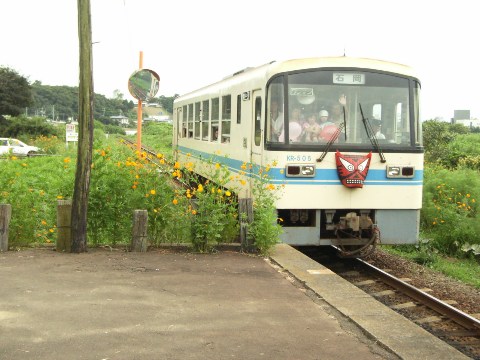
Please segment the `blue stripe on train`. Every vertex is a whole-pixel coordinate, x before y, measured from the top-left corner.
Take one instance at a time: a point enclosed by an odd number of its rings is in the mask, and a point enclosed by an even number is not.
[[[301,177],[297,178],[293,177],[286,177],[283,168],[271,168],[269,172],[269,181],[274,184],[312,185],[339,185],[340,182],[336,168],[326,169],[317,169],[315,177],[309,178]],[[257,176],[259,167],[255,165],[252,171],[240,169],[244,162],[221,155],[203,152],[180,146],[178,148],[184,155],[188,154],[195,159],[203,159],[207,161],[211,158],[213,162],[220,162],[225,165],[234,173],[245,172],[246,177]],[[386,177],[386,169],[369,169],[365,184],[372,185],[383,185],[416,186],[422,185],[423,179],[423,170],[416,170],[413,178],[399,178],[395,179]]]

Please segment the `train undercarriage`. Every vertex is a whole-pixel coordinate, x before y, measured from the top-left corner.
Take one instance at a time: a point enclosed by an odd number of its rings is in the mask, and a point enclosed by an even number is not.
[[[371,210],[333,209],[324,210],[304,209],[279,209],[278,212],[280,222],[284,229],[283,241],[295,245],[334,245],[339,251],[340,257],[366,257],[374,251],[376,246],[380,241],[380,232],[375,222],[374,216],[375,212]]]

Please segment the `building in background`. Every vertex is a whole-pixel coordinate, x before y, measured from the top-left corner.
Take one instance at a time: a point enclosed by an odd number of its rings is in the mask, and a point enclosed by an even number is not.
[[[454,110],[454,118],[452,119],[452,123],[457,124],[461,124],[467,127],[471,128],[476,127],[480,127],[480,119],[472,119],[470,115],[470,110]]]

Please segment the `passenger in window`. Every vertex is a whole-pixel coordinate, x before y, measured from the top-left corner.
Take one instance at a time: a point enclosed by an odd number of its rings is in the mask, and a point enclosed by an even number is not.
[[[292,111],[289,120],[289,122],[295,122],[301,125],[302,126],[305,122],[305,120],[299,107],[295,107]]]
[[[374,134],[376,139],[379,140],[384,140],[386,139],[385,135],[381,132],[381,128],[382,124],[381,120],[375,119],[374,118],[371,122],[372,124],[373,134]]]
[[[279,136],[282,134],[284,125],[284,118],[283,113],[279,110],[280,105],[278,100],[273,98],[270,104],[270,122],[272,134],[272,141],[279,141]]]
[[[343,93],[339,98],[337,103],[333,103],[331,107],[330,108],[330,121],[338,125],[344,123],[347,114],[345,113],[345,118],[344,115],[344,109],[345,111],[347,110],[346,105],[346,97]]]
[[[218,128],[214,128],[213,130],[212,137],[212,141],[217,141],[218,139]]]
[[[323,142],[327,142],[331,140],[333,138],[331,137],[336,137],[335,141],[338,142],[339,133],[338,132],[339,126],[330,120],[328,111],[324,110],[321,110],[319,114],[320,118],[320,127],[321,129],[318,136],[319,141]]]
[[[289,124],[290,142],[299,142],[303,141],[304,137],[303,129],[303,125],[305,122],[305,120],[300,108],[298,107],[294,107],[289,118]]]
[[[321,131],[321,127],[318,123],[317,121],[317,117],[315,113],[311,113],[307,118],[307,122],[304,124],[303,129],[303,133],[304,141],[307,142],[317,142],[319,139],[319,135]]]
[[[322,129],[328,125],[333,124],[333,122],[329,120],[329,112],[326,110],[322,110],[319,112],[319,116],[320,122],[319,122],[321,130]]]

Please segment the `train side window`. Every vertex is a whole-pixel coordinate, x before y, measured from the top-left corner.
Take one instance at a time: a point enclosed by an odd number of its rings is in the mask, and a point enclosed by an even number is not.
[[[200,106],[200,102],[196,102],[195,104],[194,121],[194,135],[195,139],[200,139],[200,130],[201,132],[200,125],[200,117],[201,111]]]
[[[187,122],[187,107],[185,104],[182,109],[182,137],[185,138],[187,137],[187,131],[188,127]]]
[[[193,138],[193,104],[189,104],[188,107],[188,138]]]
[[[231,95],[225,95],[227,96],[222,96],[222,116],[221,137],[221,141],[222,143],[226,143],[230,142],[230,134],[231,112]]]
[[[213,98],[211,101],[211,141],[216,142],[218,141],[219,118],[219,98]]]
[[[202,103],[201,121],[202,127],[202,140],[207,141],[208,141],[209,137],[208,131],[209,127],[209,100],[204,100]]]
[[[256,97],[255,102],[255,125],[254,123],[255,129],[255,134],[254,138],[255,144],[256,146],[260,146],[261,140],[261,119],[262,105],[262,101],[261,97]]]
[[[237,112],[236,116],[237,124],[240,124],[241,122],[241,95],[237,95]]]

